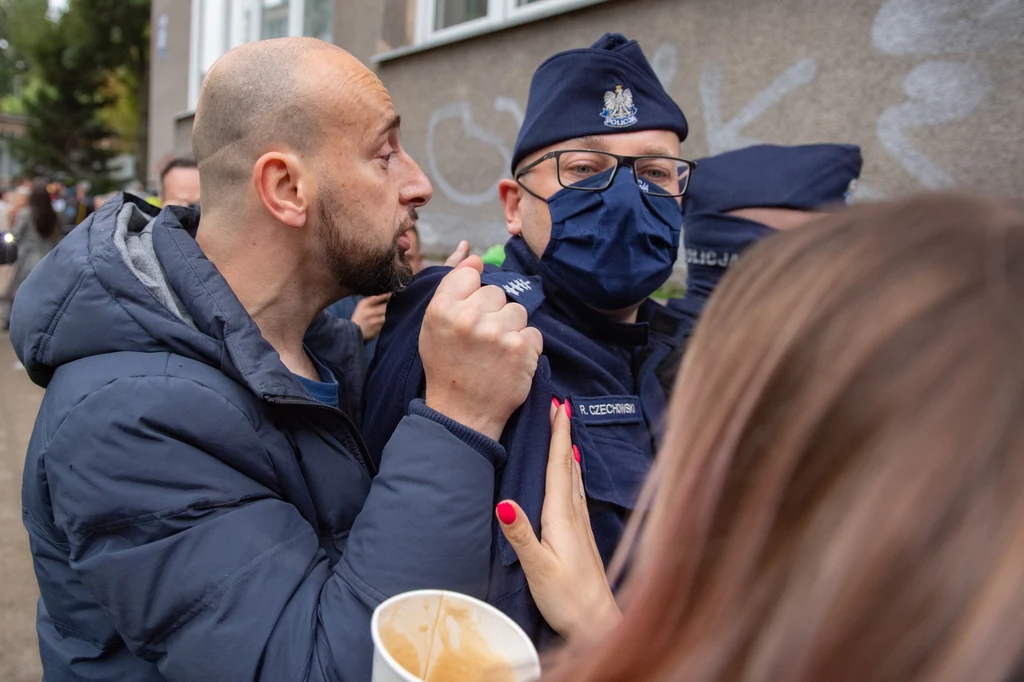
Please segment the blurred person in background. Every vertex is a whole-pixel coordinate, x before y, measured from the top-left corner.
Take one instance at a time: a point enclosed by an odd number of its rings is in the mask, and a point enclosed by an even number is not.
[[[11,204],[13,197],[13,192],[6,186],[0,185],[0,233],[4,233],[9,232],[11,225],[9,214],[10,215]]]
[[[181,157],[171,160],[160,173],[160,190],[159,199],[162,206],[176,205],[181,206],[188,206],[200,203],[200,177],[197,163],[193,159]]]
[[[65,194],[67,189],[64,183],[60,182],[53,182],[48,185],[48,190],[53,208],[57,213],[61,217],[67,205]]]
[[[861,172],[862,160],[860,147],[843,144],[817,144],[797,146],[765,145],[753,146],[697,160],[700,171],[693,174],[683,201],[683,237],[687,267],[686,291],[683,297],[669,300],[665,305],[682,316],[683,324],[679,330],[679,343],[658,367],[658,377],[667,391],[671,389],[689,338],[708,300],[719,281],[744,250],[771,234],[800,226],[847,202]]]
[[[545,682],[661,681],[830,682],[1003,682],[1020,679],[1024,644],[1024,497],[1024,352],[1024,208],[1020,203],[932,195],[902,202],[861,206],[772,237],[751,248],[726,274],[697,327],[668,411],[668,435],[643,497],[651,511],[635,518],[616,565],[630,564],[618,617],[595,549],[567,428],[556,423],[540,543],[514,501],[500,502],[497,514],[523,565],[540,609],[571,641],[546,667]]]
[[[91,184],[86,181],[82,181],[76,187],[76,196],[78,204],[78,210],[76,216],[76,225],[82,222],[95,211],[94,197],[91,194]]]
[[[410,240],[410,248],[406,251],[405,256],[407,262],[412,270],[414,276],[424,269],[424,255],[418,230],[414,228],[409,231],[408,235]]]
[[[8,219],[11,230],[17,221],[17,218],[21,211],[26,209],[31,191],[31,182],[22,182],[15,185],[10,191],[10,199],[8,203]]]
[[[13,237],[18,246],[18,255],[13,275],[3,298],[7,305],[2,324],[4,330],[9,329],[10,315],[10,307],[19,288],[34,268],[60,241],[62,234],[60,230],[60,217],[54,209],[45,181],[36,181],[29,196],[27,208],[19,212],[12,230]]]
[[[17,248],[13,241],[13,236],[10,232],[13,225],[14,204],[19,198],[17,191],[12,187],[1,187],[0,192],[0,239],[4,240],[0,244],[0,291],[6,291],[13,272],[13,264],[16,260]]]

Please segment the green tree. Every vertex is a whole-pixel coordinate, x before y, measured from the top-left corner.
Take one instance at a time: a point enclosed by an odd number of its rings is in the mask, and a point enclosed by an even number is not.
[[[20,88],[23,84],[27,75],[27,65],[25,61],[13,39],[11,28],[10,8],[8,0],[0,0],[0,113],[20,113],[20,102],[18,96]]]
[[[71,0],[67,12],[62,19],[71,33],[75,49],[88,52],[103,75],[100,90],[107,103],[99,114],[100,119],[114,134],[113,149],[120,153],[135,154],[137,161],[136,167],[139,179],[144,181],[147,167],[148,127],[148,82],[150,35],[149,30],[150,0]]]
[[[55,20],[47,17],[47,0],[0,0],[7,10],[12,43],[28,64],[32,79],[21,95],[28,129],[15,148],[25,168],[33,172],[90,180],[99,188],[109,187],[114,179],[109,177],[109,161],[120,152],[136,154],[139,175],[145,172],[149,0],[70,0],[67,11]]]

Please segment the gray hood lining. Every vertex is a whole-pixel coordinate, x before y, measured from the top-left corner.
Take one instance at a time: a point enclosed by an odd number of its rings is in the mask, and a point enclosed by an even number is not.
[[[153,223],[155,219],[147,215],[138,207],[131,203],[125,203],[117,215],[114,237],[114,243],[127,267],[147,290],[173,315],[195,329],[196,325],[169,283],[153,247]]]

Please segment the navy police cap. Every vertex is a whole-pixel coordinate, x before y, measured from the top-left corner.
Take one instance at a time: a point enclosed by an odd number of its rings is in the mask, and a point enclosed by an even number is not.
[[[580,137],[647,130],[668,130],[676,133],[682,142],[687,136],[688,126],[683,112],[665,90],[637,42],[617,33],[608,33],[589,48],[564,51],[549,58],[537,70],[532,79],[525,117],[513,153],[512,172],[527,155],[556,143]]]
[[[862,164],[861,150],[858,146],[845,144],[818,144],[795,146],[784,146],[761,144],[697,160],[697,167],[690,177],[683,208],[686,213],[722,213],[751,207],[776,207],[803,210],[812,210],[846,200],[861,172]]]

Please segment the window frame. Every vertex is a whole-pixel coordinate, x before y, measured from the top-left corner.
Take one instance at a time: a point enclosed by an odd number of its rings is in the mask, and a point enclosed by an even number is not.
[[[516,0],[488,0],[488,11],[486,16],[442,28],[434,28],[437,5],[441,0],[416,0],[416,16],[414,41],[412,47],[451,42],[472,37],[509,26],[520,24],[606,1],[607,0],[536,0],[529,4],[519,6]]]
[[[190,31],[187,111],[193,111],[198,101],[199,91],[203,75],[200,71],[200,62],[202,54],[202,11],[204,2],[219,2],[225,17],[225,27],[220,43],[216,48],[218,56],[241,44],[261,40],[263,0],[191,0],[190,17]],[[306,0],[288,0],[288,36],[304,36]],[[339,8],[335,0],[335,12]]]

